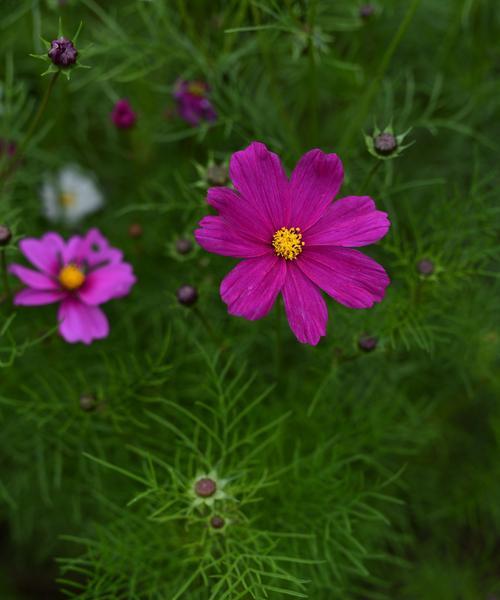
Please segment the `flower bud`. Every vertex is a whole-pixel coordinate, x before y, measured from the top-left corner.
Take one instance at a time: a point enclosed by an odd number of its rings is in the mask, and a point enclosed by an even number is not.
[[[133,127],[136,123],[137,117],[136,113],[134,112],[130,103],[127,99],[119,99],[115,104],[111,116],[112,121],[118,129],[129,129]]]
[[[4,225],[0,225],[0,246],[6,246],[10,241],[12,237],[12,235],[11,231],[8,227]]]
[[[427,277],[433,274],[435,269],[434,263],[431,260],[427,259],[421,259],[417,264],[417,269],[420,274]]]
[[[138,238],[142,237],[143,233],[143,229],[141,225],[138,223],[133,223],[129,225],[128,233],[131,238]]]
[[[222,517],[215,515],[210,520],[210,524],[213,529],[221,529],[225,526],[225,521]]]
[[[217,490],[217,486],[216,482],[212,479],[207,477],[199,478],[195,483],[194,488],[196,495],[203,498],[207,498],[213,496]]]
[[[359,14],[360,18],[364,19],[368,19],[374,15],[375,11],[375,7],[371,4],[366,4],[361,6],[359,10]]]
[[[179,303],[185,306],[190,306],[194,305],[197,301],[198,297],[198,293],[196,288],[190,285],[184,285],[177,289],[176,293]]]
[[[228,169],[224,166],[215,164],[208,167],[206,175],[208,183],[212,185],[219,186],[225,185],[228,181]]]
[[[92,411],[96,408],[97,404],[95,396],[91,394],[85,394],[81,395],[79,403],[80,403],[80,407],[83,411],[88,412]]]
[[[57,39],[52,41],[50,49],[48,52],[48,56],[54,65],[62,68],[66,68],[76,63],[78,52],[71,40],[64,37],[60,37]]]
[[[397,142],[396,138],[393,134],[386,132],[387,133],[382,133],[376,136],[374,140],[374,145],[376,152],[385,156],[392,154],[396,150],[397,146]]]
[[[359,338],[358,343],[358,348],[364,352],[371,352],[377,348],[378,342],[378,338],[374,336],[363,335]]]
[[[180,238],[176,241],[175,246],[176,250],[178,254],[185,255],[191,252],[193,248],[193,244],[192,243],[189,239],[184,238]]]

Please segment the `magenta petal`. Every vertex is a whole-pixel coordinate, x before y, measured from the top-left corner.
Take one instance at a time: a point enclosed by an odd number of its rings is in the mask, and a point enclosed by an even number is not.
[[[228,225],[222,217],[208,216],[202,219],[199,224],[200,228],[195,231],[195,237],[198,243],[207,251],[225,256],[229,256],[237,258],[250,258],[264,255],[270,253],[272,249],[270,243],[267,247],[263,242],[257,242],[246,239],[237,234],[238,230]]]
[[[344,248],[328,247],[315,247],[314,249],[308,248],[297,261],[297,265],[304,274],[309,278],[320,288],[339,302],[351,308],[369,308],[375,303],[382,300],[390,280],[385,271],[377,262],[356,250]]]
[[[258,213],[254,210],[253,205],[247,202],[236,192],[230,188],[222,187],[213,187],[208,190],[207,201],[210,205],[216,209],[229,227],[233,228],[238,235],[253,240],[258,240],[263,242],[269,244],[276,230],[270,222],[261,218]]]
[[[103,311],[98,306],[88,306],[73,298],[67,298],[61,305],[58,312],[59,328],[59,332],[66,341],[71,343],[82,342],[89,345],[93,340],[105,338],[109,333],[109,326],[107,318]]]
[[[20,279],[21,282],[33,289],[42,290],[58,290],[59,286],[58,281],[43,273],[29,269],[21,265],[15,264],[9,265],[9,272]]]
[[[30,306],[49,304],[63,300],[66,296],[66,292],[62,291],[57,291],[39,290],[27,288],[20,291],[15,295],[14,302],[15,305]]]
[[[374,201],[368,197],[349,196],[336,201],[328,207],[322,218],[308,230],[305,239],[306,245],[329,245],[351,247],[362,246],[374,243],[383,238],[391,226],[387,213],[377,210]]]
[[[83,261],[90,267],[105,263],[119,263],[123,257],[123,253],[119,250],[110,246],[108,240],[95,228],[88,231],[86,235],[82,238],[78,236],[73,236],[68,242],[65,249],[63,258],[65,263],[72,262],[79,264]]]
[[[252,142],[245,150],[234,153],[231,158],[230,165],[230,176],[233,183],[245,202],[249,203],[260,219],[272,227],[274,232],[288,223],[290,207],[289,192],[289,184],[279,157],[268,150],[264,144],[257,142]]]
[[[78,292],[78,296],[83,303],[90,305],[98,305],[106,302],[114,298],[122,297],[128,294],[136,281],[132,268],[128,263],[120,263],[103,266],[89,273],[82,288]]]
[[[299,227],[304,231],[316,223],[323,215],[326,209],[338,192],[342,184],[343,178],[343,166],[337,154],[326,154],[317,148],[305,154],[300,160],[292,173],[290,182],[291,210],[290,226]]]
[[[326,326],[328,318],[328,313],[326,303],[318,287],[304,276],[295,263],[287,266],[287,274],[282,291],[286,313],[290,327],[297,338],[302,343],[316,345],[322,336],[326,336]]]
[[[270,254],[270,255],[257,258],[248,259],[241,262],[225,277],[220,286],[221,299],[228,305],[228,311],[231,315],[244,317],[250,320],[255,320],[264,317],[271,309],[284,282],[286,273],[286,266],[284,260]]]
[[[30,238],[23,239],[18,245],[24,255],[35,267],[48,274],[54,276],[58,274],[61,265],[61,261],[65,246],[63,239],[57,233],[48,233],[40,239]]]

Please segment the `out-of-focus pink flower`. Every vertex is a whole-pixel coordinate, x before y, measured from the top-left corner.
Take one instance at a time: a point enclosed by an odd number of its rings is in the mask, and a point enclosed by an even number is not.
[[[97,229],[92,229],[83,237],[74,235],[66,242],[56,233],[47,233],[41,239],[27,238],[21,241],[19,247],[26,258],[37,270],[30,269],[18,264],[12,264],[8,270],[22,281],[27,287],[16,294],[14,301],[16,305],[33,306],[60,302],[58,315],[60,335],[69,343],[82,342],[89,345],[93,340],[104,338],[109,334],[109,326],[107,318],[99,306],[112,299],[126,296],[136,281],[131,265],[123,261],[123,255],[121,251],[110,246],[108,242]]]
[[[202,121],[214,122],[217,118],[217,114],[208,97],[210,90],[209,86],[205,82],[195,81],[178,80],[175,85],[173,96],[176,101],[179,116],[192,126],[196,126]]]
[[[132,128],[135,124],[137,120],[137,114],[134,112],[130,103],[127,99],[119,99],[115,104],[111,116],[112,121],[117,128],[122,129],[128,129]]]
[[[301,158],[290,178],[286,175],[278,156],[268,150],[263,143],[254,142],[248,148],[233,155],[230,164],[230,176],[235,190],[223,187],[213,187],[208,190],[207,201],[220,215],[203,217],[195,236],[199,244],[209,252],[244,259],[222,281],[220,292],[230,314],[253,320],[262,318],[269,313],[277,297],[281,292],[290,327],[300,342],[316,345],[326,333],[327,307],[321,291],[325,292],[339,302],[351,308],[367,308],[382,300],[390,280],[384,269],[375,261],[353,248],[377,242],[386,234],[390,226],[387,214],[376,209],[374,201],[366,196],[349,196],[333,202],[343,182],[343,166],[337,155],[324,153],[318,149],[311,150]]]

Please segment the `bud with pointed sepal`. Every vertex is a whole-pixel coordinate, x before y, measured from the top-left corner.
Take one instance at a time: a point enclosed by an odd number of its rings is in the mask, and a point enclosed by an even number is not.
[[[371,136],[364,133],[365,142],[368,150],[371,155],[381,160],[389,160],[400,156],[404,150],[411,146],[414,142],[407,144],[402,143],[412,128],[399,135],[395,134],[391,123],[381,131],[376,125]]]

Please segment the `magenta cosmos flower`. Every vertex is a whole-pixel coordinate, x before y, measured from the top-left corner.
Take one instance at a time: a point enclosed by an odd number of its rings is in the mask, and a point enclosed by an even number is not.
[[[107,337],[109,330],[108,320],[99,306],[110,300],[127,295],[136,281],[131,265],[123,261],[123,255],[121,251],[112,247],[97,229],[92,229],[84,237],[73,236],[66,242],[56,233],[47,233],[41,239],[29,238],[22,240],[19,245],[22,252],[37,270],[33,270],[17,264],[11,265],[9,270],[27,286],[16,295],[14,301],[16,305],[32,306],[60,302],[58,315],[60,335],[69,343],[82,342],[89,345],[93,340]]]
[[[380,240],[388,231],[390,224],[386,213],[377,210],[372,199],[365,196],[350,196],[332,202],[343,182],[343,166],[336,154],[324,154],[320,149],[311,150],[301,158],[289,179],[286,175],[278,156],[268,150],[263,143],[254,142],[248,148],[233,155],[230,164],[230,176],[236,190],[217,186],[208,190],[207,202],[220,214],[203,218],[195,235],[199,244],[209,252],[244,259],[222,281],[220,292],[230,314],[253,320],[260,319],[269,313],[277,297],[281,292],[290,327],[300,342],[315,345],[326,332],[328,313],[322,290],[339,302],[351,308],[367,308],[383,299],[389,279],[383,268],[373,260],[353,248],[370,244]]]
[[[217,115],[208,97],[210,89],[206,82],[180,80],[176,82],[173,95],[177,105],[179,116],[192,126],[196,126],[203,120],[210,122],[217,120]]]
[[[115,104],[112,111],[111,115],[111,119],[115,126],[120,129],[129,129],[133,127],[136,123],[137,117],[136,113],[134,112],[130,103],[127,99],[119,99]]]

